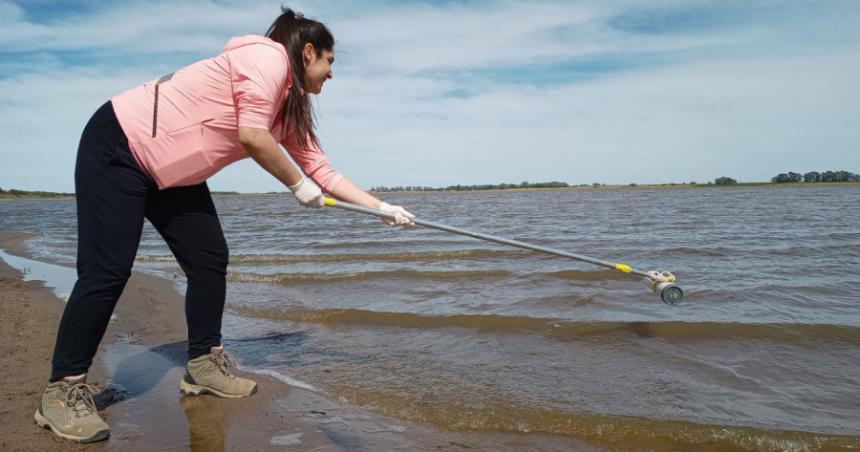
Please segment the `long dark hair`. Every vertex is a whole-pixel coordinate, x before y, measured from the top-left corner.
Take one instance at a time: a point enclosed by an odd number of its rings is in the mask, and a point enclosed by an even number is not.
[[[284,46],[290,61],[293,82],[289,94],[283,108],[282,117],[284,130],[289,131],[292,127],[297,139],[302,145],[307,146],[307,137],[310,137],[316,144],[317,140],[314,130],[314,119],[312,103],[307,95],[302,95],[305,71],[302,53],[305,43],[311,43],[314,47],[318,57],[322,57],[323,50],[332,51],[334,46],[334,37],[325,25],[315,20],[307,18],[302,15],[282,6],[281,13],[270,26],[266,33],[267,37]]]

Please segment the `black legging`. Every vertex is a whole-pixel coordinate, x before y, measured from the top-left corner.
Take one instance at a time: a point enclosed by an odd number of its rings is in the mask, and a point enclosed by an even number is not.
[[[51,381],[87,372],[106,329],[117,301],[130,275],[140,240],[144,217],[149,220],[166,241],[188,279],[185,307],[189,341],[189,359],[206,354],[212,346],[220,345],[222,317],[225,299],[225,278],[228,261],[228,250],[216,211],[206,184],[159,190],[154,181],[140,169],[130,152],[127,139],[118,122],[110,102],[99,108],[85,127],[79,146],[75,174],[78,229],[77,281],[66,306],[60,324],[52,362]]]

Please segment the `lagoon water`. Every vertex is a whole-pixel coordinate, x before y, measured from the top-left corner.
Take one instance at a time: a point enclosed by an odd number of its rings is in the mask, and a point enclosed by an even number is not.
[[[387,227],[374,218],[335,209],[314,210],[300,207],[288,196],[219,196],[215,198],[231,251],[225,329],[226,344],[246,367],[277,374],[396,417],[429,423],[444,429],[559,433],[613,448],[650,446],[812,450],[860,444],[860,186],[737,188],[469,192],[384,194],[380,196],[429,220],[632,265],[640,269],[674,271],[686,293],[685,302],[674,307],[663,304],[640,279],[573,261],[421,228],[406,230]],[[75,213],[73,200],[0,201],[0,229],[36,231],[28,246],[37,260],[73,265],[75,252]],[[156,232],[147,224],[135,268],[182,281],[181,272]]]

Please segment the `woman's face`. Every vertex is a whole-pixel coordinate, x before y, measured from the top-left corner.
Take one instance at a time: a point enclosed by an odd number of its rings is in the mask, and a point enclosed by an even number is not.
[[[303,58],[305,67],[304,84],[304,89],[306,93],[319,94],[325,81],[332,78],[331,65],[334,60],[334,54],[333,50],[323,50],[319,57],[312,44],[308,43],[303,50]]]

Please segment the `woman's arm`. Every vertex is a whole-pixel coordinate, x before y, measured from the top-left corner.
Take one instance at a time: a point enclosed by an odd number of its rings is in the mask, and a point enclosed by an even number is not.
[[[398,225],[411,226],[415,216],[400,206],[392,205],[385,203],[357,186],[351,181],[345,177],[343,177],[331,190],[331,195],[338,199],[348,202],[378,209],[385,211],[394,213],[397,217],[393,220],[382,218],[385,223],[393,226]]]
[[[303,176],[294,166],[284,154],[280,148],[277,142],[268,130],[243,127],[239,127],[238,132],[240,142],[248,154],[262,167],[276,178],[287,187],[294,186],[303,180]]]
[[[326,191],[336,198],[348,202],[387,211],[395,214],[395,220],[383,218],[384,222],[390,225],[411,225],[415,216],[399,206],[393,206],[381,201],[356,185],[333,168],[329,160],[315,142],[309,138],[310,145],[303,146],[298,143],[294,134],[289,134],[282,143],[298,165],[315,181]]]
[[[319,208],[323,206],[323,197],[320,188],[312,181],[306,178],[294,166],[284,154],[276,141],[269,131],[255,128],[238,127],[239,140],[246,151],[258,164],[289,188],[299,203],[306,207]]]
[[[343,177],[332,189],[330,194],[336,198],[344,201],[369,207],[375,208],[379,208],[382,201],[355,185],[352,181],[345,177]]]

